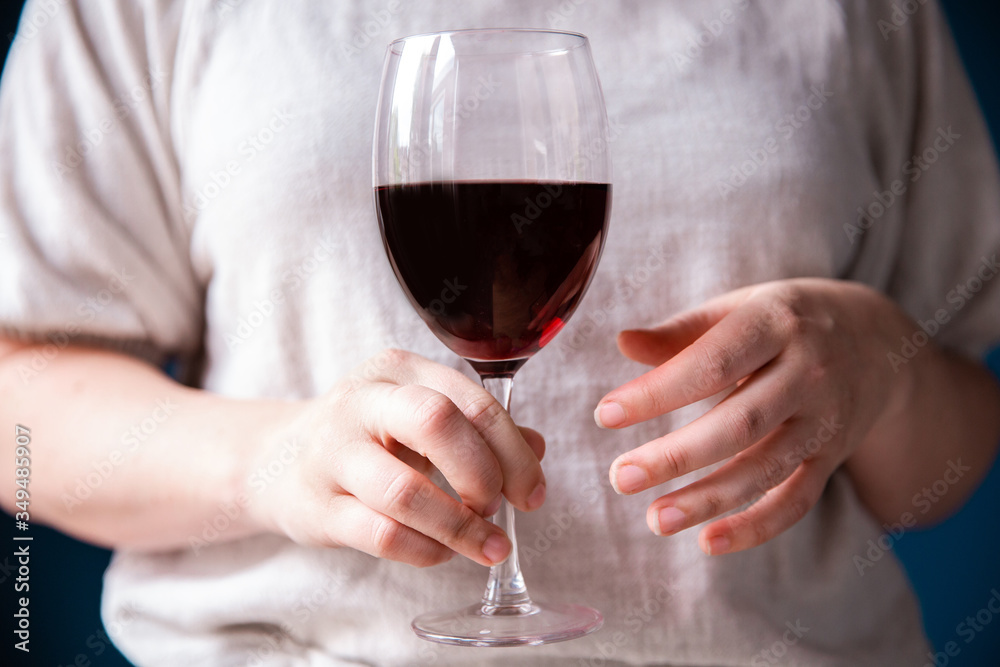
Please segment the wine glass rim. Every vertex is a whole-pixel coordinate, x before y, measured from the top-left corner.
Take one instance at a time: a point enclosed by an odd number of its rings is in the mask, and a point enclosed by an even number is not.
[[[545,53],[567,51],[577,48],[588,43],[588,37],[582,33],[571,31],[540,28],[473,28],[424,32],[400,37],[391,41],[388,46],[391,51],[398,52],[396,46],[409,40],[438,36],[476,34],[501,33],[530,33],[560,35],[579,39],[576,43],[568,47],[562,47],[533,51],[533,53]]]

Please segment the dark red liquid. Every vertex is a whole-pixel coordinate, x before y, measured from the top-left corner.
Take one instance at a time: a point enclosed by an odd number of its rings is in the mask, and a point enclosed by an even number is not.
[[[611,190],[608,184],[504,181],[438,182],[376,188],[376,198],[385,247],[403,290],[437,336],[453,351],[472,362],[477,370],[497,373],[513,371],[555,335],[577,306],[596,268],[605,237]]]

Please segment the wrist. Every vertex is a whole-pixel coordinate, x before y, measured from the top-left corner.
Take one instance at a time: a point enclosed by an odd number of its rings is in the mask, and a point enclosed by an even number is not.
[[[302,446],[303,421],[306,417],[309,401],[268,400],[247,402],[240,422],[242,435],[235,440],[233,472],[229,487],[232,500],[239,508],[239,519],[236,523],[242,534],[249,535],[268,532],[285,534],[275,516],[274,488],[277,482],[295,463]]]
[[[875,411],[857,446],[846,462],[847,468],[858,481],[869,477],[887,461],[906,454],[897,449],[914,445],[910,430],[913,412],[920,398],[921,379],[928,365],[936,362],[931,357],[941,354],[931,343],[909,358],[901,356],[904,341],[910,340],[919,327],[895,302],[877,291],[866,288],[870,298],[865,309],[856,314],[861,325],[858,331],[858,340],[869,340],[874,344],[858,361],[868,371],[859,379],[858,390],[860,396],[863,387],[876,390]]]

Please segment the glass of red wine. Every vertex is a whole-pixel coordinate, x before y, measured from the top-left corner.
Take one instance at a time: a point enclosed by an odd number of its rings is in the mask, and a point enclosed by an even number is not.
[[[381,233],[391,266],[408,299],[433,332],[446,346],[469,362],[488,391],[509,411],[513,375],[529,358],[549,343],[576,309],[594,273],[606,238],[611,196],[611,166],[607,148],[607,113],[587,38],[580,34],[545,30],[489,29],[452,31],[403,38],[389,44],[383,73],[374,138],[374,188]],[[533,645],[578,638],[601,627],[602,617],[598,611],[581,605],[540,603],[530,599],[519,567],[513,509],[505,499],[493,520],[504,529],[514,545],[508,560],[492,568],[482,600],[466,608],[420,615],[411,626],[421,638],[442,643],[481,646]]]

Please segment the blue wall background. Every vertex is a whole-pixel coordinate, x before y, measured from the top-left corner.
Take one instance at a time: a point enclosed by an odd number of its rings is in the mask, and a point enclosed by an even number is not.
[[[999,462],[960,514],[930,530],[906,533],[895,546],[921,601],[927,633],[939,651],[954,640],[960,651],[946,663],[958,667],[995,667],[1000,664],[1000,615],[989,614],[990,619],[969,643],[959,625],[985,608],[993,590],[1000,591],[1000,466]],[[128,667],[128,663],[109,643],[98,614],[101,578],[110,554],[47,529],[33,525],[31,572],[32,653],[29,660],[11,649],[8,622],[2,624],[0,663],[7,665],[41,665],[57,667]],[[996,37],[999,13],[996,0],[942,0],[964,60],[992,130],[995,146],[1000,135],[1000,84],[995,70],[1000,61],[1000,42]],[[0,618],[9,619],[14,610],[12,558],[6,556],[0,560],[0,588],[4,602]],[[0,16],[0,38],[4,55],[16,26],[20,0],[6,0]],[[16,533],[10,516],[0,513],[0,535],[8,536]],[[1000,379],[1000,348],[987,359]],[[979,624],[988,617],[981,613]]]

